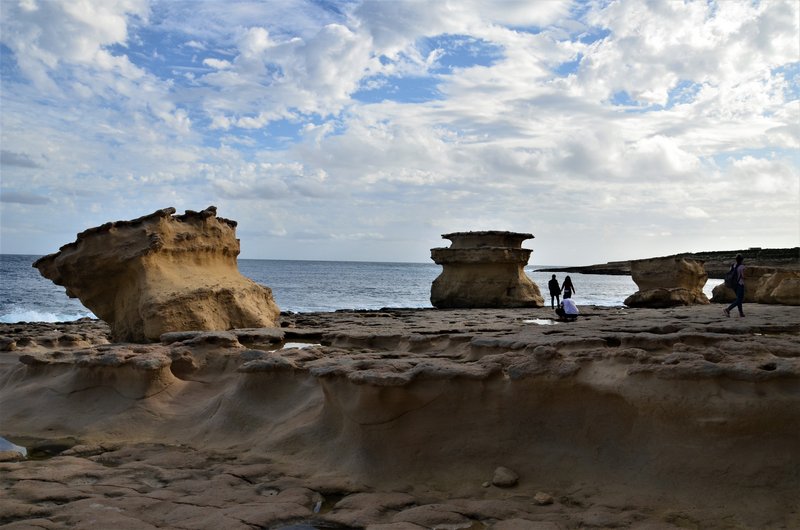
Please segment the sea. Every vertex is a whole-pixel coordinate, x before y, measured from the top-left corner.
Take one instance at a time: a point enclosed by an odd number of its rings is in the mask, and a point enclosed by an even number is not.
[[[245,276],[272,289],[273,296],[281,311],[300,313],[345,310],[375,310],[387,308],[431,308],[430,293],[432,281],[442,272],[442,267],[433,263],[402,263],[239,259],[238,264],[240,272]],[[96,317],[76,299],[67,297],[64,288],[41,276],[31,264],[41,256],[0,254],[0,323],[34,322],[61,322]],[[621,307],[625,298],[638,290],[630,276],[569,273],[576,290],[574,297],[579,307],[585,305]],[[547,283],[553,273],[536,270],[557,267],[552,265],[530,265],[525,268],[526,274],[538,285],[548,305]],[[711,289],[716,283],[708,282],[705,288],[706,294],[711,298]],[[558,280],[563,281],[566,273],[556,273]]]

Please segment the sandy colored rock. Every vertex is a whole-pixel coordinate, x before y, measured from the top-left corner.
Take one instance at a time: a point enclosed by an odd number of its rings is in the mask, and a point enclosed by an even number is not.
[[[793,270],[770,267],[745,266],[745,303],[754,303],[790,305],[800,305],[800,270]],[[735,298],[735,292],[721,283],[712,290],[712,302],[727,303],[732,302]]]
[[[585,308],[579,323],[537,325],[553,317],[550,309],[396,310],[285,315],[285,328],[184,332],[152,345],[109,343],[110,328],[93,320],[70,324],[0,325],[0,335],[17,344],[17,349],[0,353],[0,422],[9,441],[25,446],[23,439],[76,438],[76,444],[47,459],[0,463],[0,513],[10,513],[3,522],[17,527],[246,528],[298,524],[406,528],[442,526],[529,528],[795,528],[800,524],[797,500],[800,492],[800,344],[800,307],[752,304],[745,319],[725,319],[717,306],[696,305],[663,309]],[[513,489],[480,486],[499,465],[525,477]],[[541,503],[538,493],[547,492],[554,502]]]
[[[175,208],[167,208],[134,220],[113,222],[81,232],[75,242],[62,246],[59,252],[39,259],[33,264],[43,276],[64,287],[70,297],[77,298],[98,317],[110,324],[114,341],[146,342],[158,340],[161,334],[172,331],[270,327],[276,324],[279,313],[270,289],[239,274],[236,259],[239,253],[239,242],[235,234],[236,222],[216,217],[216,208],[212,206],[200,212],[187,211],[184,215],[174,215]]]
[[[624,304],[630,307],[645,307],[662,308],[682,305],[705,304],[710,303],[702,290],[708,278],[701,262],[681,257],[668,257],[631,261],[631,275],[639,290],[624,300]]]
[[[532,251],[521,247],[523,240],[534,238],[532,234],[498,231],[444,233],[443,238],[451,241],[450,247],[431,249],[431,259],[443,267],[442,273],[433,281],[431,289],[431,304],[438,308],[493,308],[516,307],[542,307],[544,302],[538,287],[525,273],[524,269]]]

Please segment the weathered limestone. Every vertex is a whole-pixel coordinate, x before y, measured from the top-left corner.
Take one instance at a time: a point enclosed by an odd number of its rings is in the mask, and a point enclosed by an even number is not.
[[[0,356],[0,435],[34,455],[49,447],[51,459],[0,462],[0,524],[5,528],[188,528],[239,529],[291,527],[392,529],[450,528],[533,529],[602,528],[658,529],[697,528],[799,529],[800,448],[800,306],[756,305],[745,319],[724,318],[718,306],[699,305],[660,309],[587,308],[578,324],[535,324],[553,316],[551,308],[346,311],[282,315],[282,328],[166,333],[159,344],[108,344],[109,328],[100,322],[0,324],[0,339],[16,346]]]
[[[756,303],[790,305],[800,305],[800,270],[794,270],[771,267],[747,266],[745,263],[745,296],[744,301],[750,303]],[[722,283],[713,288],[712,302],[729,303],[735,299],[735,293]]]
[[[534,238],[532,234],[501,231],[478,231],[445,234],[441,237],[451,240],[450,248],[435,248],[431,250],[431,259],[436,263],[443,266],[443,271],[433,282],[431,290],[431,304],[437,308],[493,308],[516,307],[542,307],[544,302],[538,287],[523,271],[532,251],[521,247],[523,240]]]
[[[225,330],[235,328],[274,326],[280,314],[269,289],[239,274],[236,259],[239,253],[239,242],[235,234],[236,222],[216,217],[216,208],[212,206],[200,212],[188,211],[183,215],[174,215],[175,208],[166,208],[134,220],[109,223],[79,233],[76,241],[61,247],[60,251],[37,260],[33,265],[45,277],[65,287],[68,296],[80,299],[84,305],[109,324],[115,341],[156,341],[164,332],[194,330]]]
[[[710,302],[702,291],[708,277],[702,262],[680,257],[666,257],[631,261],[631,272],[632,278],[639,288],[637,292],[627,298],[624,302],[628,307],[646,307],[661,308],[682,305],[706,304]]]

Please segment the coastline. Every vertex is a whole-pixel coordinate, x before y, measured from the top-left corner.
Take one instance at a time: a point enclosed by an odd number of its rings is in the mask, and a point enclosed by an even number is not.
[[[718,305],[682,307],[664,310],[586,307],[577,323],[551,323],[551,309],[483,310],[394,309],[281,315],[281,328],[166,334],[158,344],[110,344],[102,321],[0,325],[0,423],[8,440],[73,438],[78,444],[49,459],[0,463],[1,505],[10,529],[34,523],[50,528],[99,520],[108,525],[240,528],[301,523],[319,527],[377,528],[454,526],[480,528],[574,528],[586,526],[648,528],[704,527],[788,528],[800,524],[800,435],[794,428],[800,421],[800,307],[749,305],[747,319],[725,319]],[[498,468],[508,468],[518,477],[512,486],[495,481]]]
[[[689,252],[648,259],[683,258],[704,262],[704,267],[710,279],[722,279],[734,261],[737,254],[743,254],[747,266],[773,267],[800,270],[800,247],[793,247],[789,248],[754,248],[738,250],[722,251]],[[631,262],[636,260],[625,260],[585,266],[541,268],[536,269],[537,272],[575,273],[615,275],[631,275]]]

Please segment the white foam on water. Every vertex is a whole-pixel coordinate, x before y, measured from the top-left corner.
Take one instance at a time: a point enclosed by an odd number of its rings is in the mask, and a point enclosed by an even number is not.
[[[94,314],[88,311],[81,313],[58,313],[42,311],[38,311],[34,309],[12,307],[10,311],[0,316],[0,323],[38,322],[66,322],[78,320],[82,318],[96,318]]]

